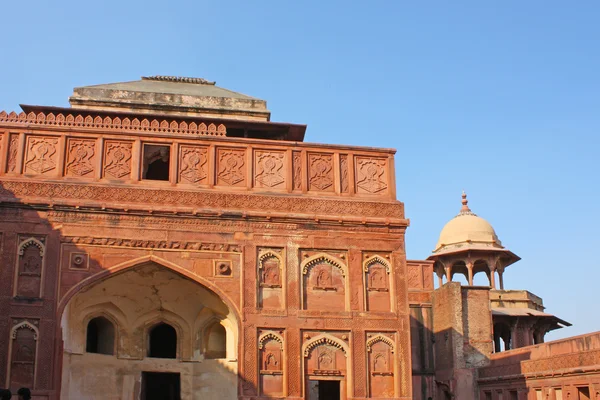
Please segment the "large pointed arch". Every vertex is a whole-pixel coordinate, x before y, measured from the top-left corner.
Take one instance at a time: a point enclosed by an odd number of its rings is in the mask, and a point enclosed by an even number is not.
[[[60,319],[64,310],[70,299],[78,292],[118,273],[124,272],[132,268],[146,264],[155,263],[183,276],[205,287],[216,294],[225,304],[235,317],[238,322],[241,321],[239,307],[228,295],[211,282],[176,264],[155,255],[147,255],[121,263],[90,276],[70,288],[60,300],[57,310],[57,314]]]

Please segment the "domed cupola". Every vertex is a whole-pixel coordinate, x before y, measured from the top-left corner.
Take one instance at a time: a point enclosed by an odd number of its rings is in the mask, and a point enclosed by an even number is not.
[[[437,245],[433,252],[437,254],[455,251],[460,249],[471,248],[503,248],[501,243],[493,228],[489,222],[473,213],[468,206],[468,201],[464,192],[462,193],[462,207],[458,215],[448,222],[441,231]]]
[[[436,261],[434,269],[439,278],[441,286],[445,276],[446,281],[451,281],[455,274],[464,274],[471,286],[473,283],[473,276],[481,271],[487,275],[491,287],[495,289],[495,273],[498,272],[501,288],[503,288],[503,281],[502,276],[505,267],[519,260],[518,256],[504,248],[491,224],[471,211],[466,195],[463,191],[462,198],[462,206],[460,212],[443,227],[433,253],[428,259]]]

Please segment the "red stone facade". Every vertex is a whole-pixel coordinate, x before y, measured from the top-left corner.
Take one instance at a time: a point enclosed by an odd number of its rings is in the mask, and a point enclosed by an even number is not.
[[[493,291],[496,271],[501,279],[505,266],[519,259],[513,253],[494,249],[499,255],[481,269],[474,255],[449,253],[431,260],[406,261],[404,238],[408,224],[402,203],[395,198],[394,150],[302,143],[305,126],[269,122],[266,106],[244,120],[249,110],[233,110],[232,118],[132,109],[95,109],[22,106],[27,112],[0,114],[0,386],[31,388],[36,399],[82,398],[152,399],[151,373],[178,375],[169,385],[184,399],[237,398],[449,400],[600,399],[600,340],[598,333],[553,343],[537,344],[558,319],[542,312],[541,298],[528,294],[537,314],[529,319],[494,313],[494,305],[521,299],[507,291]],[[166,324],[176,339],[171,356],[152,356],[153,334]],[[452,281],[452,268],[468,276],[489,270],[490,287],[462,286]],[[510,326],[511,332],[493,332],[498,321]],[[499,352],[500,337],[516,349]],[[185,82],[168,76],[158,81]],[[442,286],[434,290],[434,273]]]
[[[73,296],[137,265],[152,263],[165,267],[217,294],[240,322],[237,346],[238,398],[278,397],[307,398],[313,381],[339,381],[341,398],[411,398],[410,327],[404,236],[407,225],[402,204],[395,199],[394,150],[378,149],[227,137],[228,122],[190,118],[148,118],[142,115],[46,110],[30,114],[0,113],[1,276],[0,293],[0,379],[13,389],[23,386],[31,387],[37,398],[58,399],[61,393],[64,332],[60,320]],[[168,145],[170,159],[167,182],[144,180],[144,145]]]

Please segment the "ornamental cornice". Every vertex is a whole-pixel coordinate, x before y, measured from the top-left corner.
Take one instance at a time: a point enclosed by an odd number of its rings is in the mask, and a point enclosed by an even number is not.
[[[241,246],[235,244],[219,243],[212,243],[193,241],[163,241],[151,240],[104,237],[72,236],[64,236],[60,238],[63,243],[67,243],[79,245],[107,246],[152,249],[183,250],[188,251],[192,250],[197,251],[212,251],[242,253]]]
[[[0,111],[0,122],[19,124],[46,126],[56,126],[68,128],[78,127],[83,128],[99,128],[110,131],[112,130],[121,132],[126,131],[149,132],[179,134],[207,136],[226,136],[226,128],[223,124],[187,122],[183,120],[150,119],[144,118],[140,119],[136,118],[125,118],[95,115],[96,116],[88,115],[84,116],[76,113],[70,114],[57,113],[59,114],[41,112],[37,113],[31,112],[28,113],[22,112],[18,114],[13,111],[9,113],[5,111]]]
[[[254,215],[265,217],[285,217],[291,219],[312,219],[316,221],[329,221],[400,226],[408,226],[408,221],[403,218],[403,208],[401,203],[376,202],[352,200],[329,199],[295,196],[273,196],[254,194],[141,188],[137,187],[27,181],[0,180],[0,201],[6,202],[29,203],[42,200],[55,204],[74,202],[78,204],[85,202],[100,204],[108,208],[117,204],[121,207],[129,206],[153,209],[158,208],[166,209],[170,207],[191,210],[213,210],[217,217],[227,213],[236,213],[243,217]]]

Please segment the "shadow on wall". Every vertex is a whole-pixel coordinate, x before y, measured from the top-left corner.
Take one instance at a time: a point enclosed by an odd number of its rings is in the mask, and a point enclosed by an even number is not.
[[[108,232],[119,232],[119,217],[126,211],[106,209],[102,211],[114,224],[103,227],[92,222],[97,210],[18,198],[0,182],[0,325],[0,349],[0,386],[9,387],[14,394],[19,387],[30,387],[34,399],[82,398],[122,399],[156,398],[158,387],[168,387],[168,393],[161,393],[158,397],[168,399],[216,399],[237,398],[242,395],[257,396],[258,390],[246,381],[238,369],[238,334],[237,315],[228,301],[224,301],[210,285],[203,285],[180,272],[151,262],[131,266],[114,273],[106,272],[106,266],[132,259],[123,243],[83,242],[72,239],[80,237],[112,237]],[[146,290],[155,294],[137,299],[122,297],[120,304],[115,293],[85,298],[99,288],[110,289],[110,281],[126,286],[133,275],[148,275],[148,279],[168,276],[167,282],[148,286]],[[172,326],[176,332],[175,357],[149,357],[149,332],[161,324]],[[196,308],[188,307],[184,316],[178,314],[175,304],[159,304],[163,294],[168,298],[175,287],[195,288],[206,297],[194,299],[205,302]],[[141,306],[148,308],[155,307],[150,318],[132,321],[130,310]],[[77,323],[68,317],[78,314],[73,310],[81,305],[97,309],[95,314],[91,313]],[[111,249],[110,259],[100,256],[105,249]],[[77,286],[85,280],[95,281],[87,286]],[[70,390],[83,390],[77,396],[70,395]],[[225,332],[227,339],[217,337],[221,331]],[[143,221],[137,227],[145,229]]]

